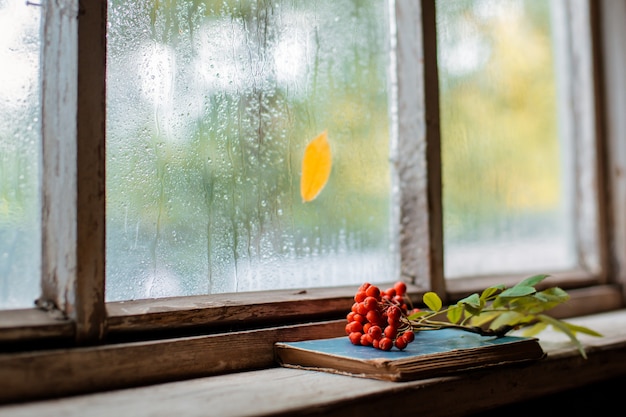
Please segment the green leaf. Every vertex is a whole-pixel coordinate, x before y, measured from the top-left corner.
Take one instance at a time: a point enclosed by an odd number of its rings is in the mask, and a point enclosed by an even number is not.
[[[415,320],[421,317],[426,316],[432,314],[430,311],[419,311],[413,313],[407,317],[409,321],[410,320]]]
[[[557,287],[553,287],[539,292],[535,295],[547,301],[553,302],[557,302],[561,303],[567,301],[570,297],[565,291]]]
[[[442,302],[440,298],[436,293],[432,292],[428,292],[424,294],[423,299],[424,304],[433,311],[435,312],[439,311],[442,307]]]
[[[532,276],[525,279],[520,282],[513,287],[521,286],[524,287],[528,286],[533,287],[545,279],[550,276],[547,274],[540,274],[538,275]]]
[[[484,305],[479,296],[477,293],[474,293],[469,296],[462,299],[457,303],[459,304],[463,304],[467,305],[476,309],[480,309]]]
[[[570,339],[577,347],[580,353],[583,358],[588,359],[584,348],[581,343],[577,338],[574,331],[564,322],[546,315],[540,314],[542,315],[537,316],[543,321],[553,326],[554,330],[560,331],[566,334]]]
[[[576,325],[566,322],[562,321],[572,332],[577,333],[582,333],[596,337],[603,337],[603,335],[593,330],[583,326]]]
[[[482,307],[476,308],[469,304],[463,304],[465,308],[466,313],[470,315],[479,315],[482,311]]]
[[[481,300],[478,294],[475,293],[459,301],[458,304],[463,305],[466,311],[472,315],[476,315],[480,314],[485,303],[483,300]]]
[[[509,309],[522,313],[531,314],[537,314],[542,312],[549,308],[548,303],[536,297],[536,293],[532,295],[511,299],[508,305]]]
[[[497,296],[493,301],[492,305],[491,306],[492,308],[497,309],[508,304],[508,303],[512,300],[507,298],[502,298],[499,296]]]
[[[507,305],[507,308],[516,311],[531,314],[537,314],[550,309],[568,300],[569,296],[566,292],[558,288],[551,288],[543,291],[521,297],[503,298],[499,298],[494,301],[494,309],[502,305]]]
[[[447,318],[450,322],[455,324],[459,322],[462,318],[463,316],[464,308],[462,305],[458,304],[456,306],[450,307],[447,313]]]
[[[490,297],[496,293],[505,289],[504,285],[499,285],[495,286],[492,286],[488,288],[487,288],[481,293],[480,300],[485,301]]]
[[[515,286],[507,289],[502,292],[498,297],[509,298],[524,297],[522,296],[530,295],[536,293],[536,289],[531,286],[519,285],[519,284]]]
[[[537,293],[531,297],[534,298],[535,304],[534,306],[528,306],[529,312],[537,313],[551,309],[569,300],[569,296],[566,292],[559,288],[555,287],[556,288],[550,288]]]
[[[514,311],[509,311],[500,314],[489,326],[490,329],[497,329],[502,326],[505,325],[515,326],[526,317],[524,315]]]
[[[498,297],[511,298],[522,297],[536,293],[538,291],[533,287],[550,275],[545,274],[535,275],[536,276],[529,277],[523,280],[514,286],[510,288],[504,290]]]
[[[471,324],[474,326],[478,326],[480,327],[489,322],[500,315],[502,313],[496,312],[481,312],[480,314],[475,316],[471,318]]]
[[[548,325],[547,323],[541,321],[531,326],[526,327],[521,333],[521,335],[527,337],[531,337],[536,335],[545,329]]]

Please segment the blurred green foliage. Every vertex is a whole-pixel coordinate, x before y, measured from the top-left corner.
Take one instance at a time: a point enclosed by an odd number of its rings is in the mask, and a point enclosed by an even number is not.
[[[112,288],[125,287],[112,298],[126,292],[128,277],[164,268],[185,279],[185,292],[197,293],[239,290],[242,286],[228,277],[239,274],[241,264],[373,251],[386,255],[389,248],[389,126],[387,84],[388,26],[383,17],[385,1],[367,2],[349,0],[340,2],[246,1],[160,1],[137,3],[113,1],[110,14],[109,63],[110,72],[107,165],[108,269]],[[315,201],[303,205],[299,193],[300,165],[306,143],[327,128],[333,154],[333,169],[328,185]],[[123,101],[130,91],[141,89],[142,79],[126,69],[128,61],[147,59],[149,64],[135,66],[133,72],[154,66],[171,81],[155,79],[143,90],[156,89],[150,98],[132,92],[132,100]],[[150,64],[151,45],[163,46],[171,55]],[[280,77],[283,72],[296,75],[287,82]],[[279,285],[303,285],[296,279]],[[212,44],[206,56],[198,49]],[[171,84],[160,97],[158,87]],[[289,58],[304,61],[290,64]]]
[[[157,0],[136,2],[109,1],[109,47],[107,143],[107,241],[108,299],[120,299],[147,296],[137,277],[166,270],[183,281],[181,294],[227,291],[237,288],[224,280],[234,262],[277,254],[284,259],[375,251],[384,255],[390,249],[390,184],[388,160],[389,131],[387,71],[388,47],[385,1],[315,1]],[[480,227],[501,217],[521,215],[540,218],[560,205],[560,173],[556,115],[556,98],[548,1],[445,1],[438,2],[440,50],[459,52],[458,40],[469,27],[476,50],[484,58],[456,69],[441,62],[441,115],[442,119],[445,237],[458,240],[479,234]],[[328,129],[334,163],[329,184],[313,203],[303,205],[299,197],[299,166],[306,143],[324,129]],[[205,29],[212,26],[235,35],[243,28],[243,51],[227,43],[224,47],[252,78],[244,83],[228,72],[219,73],[219,59],[210,53],[199,70],[192,65],[207,43],[218,44]],[[289,84],[280,81],[269,51],[283,42],[311,35],[300,47],[307,75]],[[0,182],[0,226],[25,205],[24,186],[14,187],[15,175],[2,175]],[[24,170],[4,147],[0,169],[17,173]],[[490,7],[507,3],[524,16],[489,14]],[[227,87],[220,89],[201,83],[208,75]],[[39,200],[30,198],[32,208]],[[355,283],[367,278],[356,276]]]
[[[536,227],[560,209],[562,198],[560,147],[557,126],[557,108],[552,36],[550,21],[550,2],[532,0],[514,1],[465,0],[461,1],[439,1],[440,59],[446,62],[446,54],[457,53],[466,58],[466,66],[453,63],[440,66],[444,216],[445,233],[450,241],[485,237],[498,222],[514,222],[522,218],[529,233],[537,233]]]

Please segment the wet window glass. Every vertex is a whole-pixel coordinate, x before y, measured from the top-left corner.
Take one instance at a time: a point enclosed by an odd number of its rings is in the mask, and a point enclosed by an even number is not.
[[[107,92],[107,254],[107,300],[111,300],[354,284],[366,281],[388,281],[397,275],[390,206],[388,86],[389,30],[386,1],[327,0],[311,1],[109,1]],[[332,170],[325,186],[312,201],[304,202],[299,191],[305,145],[326,130],[332,158]]]

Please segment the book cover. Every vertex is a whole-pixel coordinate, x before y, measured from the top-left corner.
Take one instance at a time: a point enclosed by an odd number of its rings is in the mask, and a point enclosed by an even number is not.
[[[384,351],[368,347],[353,345],[347,337],[290,342],[279,342],[275,344],[275,358],[281,366],[344,374],[353,376],[393,381],[404,381],[441,376],[470,369],[542,359],[545,355],[536,338],[530,338],[514,336],[497,337],[487,337],[456,329],[442,329],[434,331],[424,331],[416,333],[415,340],[403,350]]]

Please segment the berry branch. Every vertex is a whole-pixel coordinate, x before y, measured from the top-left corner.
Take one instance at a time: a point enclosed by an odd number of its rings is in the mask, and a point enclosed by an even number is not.
[[[453,305],[443,308],[441,299],[435,292],[427,292],[423,297],[423,304],[428,308],[422,309],[413,308],[406,291],[406,285],[402,282],[398,282],[392,287],[382,291],[377,287],[368,283],[361,285],[355,295],[351,312],[347,316],[346,333],[353,344],[373,347],[382,350],[389,350],[395,347],[401,350],[414,340],[416,333],[451,328],[478,334],[482,336],[503,337],[511,331],[524,328],[523,336],[534,336],[550,325],[556,330],[565,333],[578,348],[582,356],[586,358],[585,350],[577,337],[577,332],[599,337],[598,332],[557,319],[542,313],[569,300],[569,295],[562,289],[554,287],[539,291],[534,287],[549,276],[543,274],[529,277],[512,287],[506,289],[503,285],[493,286],[464,298]]]

